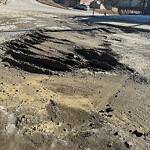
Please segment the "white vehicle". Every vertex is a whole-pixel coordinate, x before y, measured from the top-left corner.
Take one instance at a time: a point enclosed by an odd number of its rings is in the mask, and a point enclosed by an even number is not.
[[[75,8],[78,9],[88,11],[89,10],[89,6],[88,6],[84,4],[79,4],[78,6],[77,4]]]

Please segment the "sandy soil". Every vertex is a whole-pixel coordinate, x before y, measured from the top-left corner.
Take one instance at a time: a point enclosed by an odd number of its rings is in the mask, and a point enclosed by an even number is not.
[[[19,14],[17,10],[10,14],[10,10],[3,9],[1,17],[0,60],[0,149],[5,150],[72,150],[70,149],[79,150],[124,150],[128,149],[135,150],[150,150],[150,102],[149,104],[150,94],[149,82],[150,76],[149,50],[150,46],[149,41],[150,36],[149,32],[131,28],[118,27],[107,25],[86,23],[66,16],[43,13],[21,11]]]

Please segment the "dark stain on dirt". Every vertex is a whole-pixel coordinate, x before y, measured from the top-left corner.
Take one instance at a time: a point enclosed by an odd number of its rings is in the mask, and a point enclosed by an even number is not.
[[[64,53],[62,54],[64,55],[60,57],[56,52],[56,57],[54,57],[49,54],[43,49],[42,50],[46,55],[42,55],[37,52],[41,50],[35,46],[38,44],[41,44],[46,41],[50,41],[54,42],[58,44],[74,44],[69,41],[65,41],[62,39],[56,39],[52,37],[48,36],[42,31],[35,31],[35,32],[25,35],[22,37],[18,39],[7,42],[3,44],[3,49],[5,49],[6,50],[5,55],[3,59],[4,62],[8,62],[11,66],[17,67],[26,71],[33,72],[31,73],[36,73],[51,74],[52,71],[70,71],[76,68],[88,68],[92,70],[99,70],[110,71],[114,69],[119,65],[118,59],[117,55],[108,50],[105,51],[101,49],[89,49],[82,47],[77,47],[74,43],[75,50],[74,47],[72,51],[72,56],[68,53]],[[37,49],[33,51],[32,48]]]
[[[102,116],[97,113],[93,112],[89,112],[89,113],[85,111],[77,109],[78,108],[72,108],[66,107],[62,105],[56,103],[52,100],[51,100],[49,105],[47,105],[47,108],[49,119],[50,120],[55,123],[58,124],[62,122],[66,124],[70,129],[75,128],[75,127],[80,126],[80,128],[84,129],[86,125],[89,129],[94,128],[98,127],[98,128],[102,126],[103,118]]]

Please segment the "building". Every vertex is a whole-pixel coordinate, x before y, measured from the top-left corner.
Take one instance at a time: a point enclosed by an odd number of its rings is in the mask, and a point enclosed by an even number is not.
[[[119,6],[124,7],[132,8],[139,7],[141,6],[142,2],[142,0],[122,0],[119,2]]]

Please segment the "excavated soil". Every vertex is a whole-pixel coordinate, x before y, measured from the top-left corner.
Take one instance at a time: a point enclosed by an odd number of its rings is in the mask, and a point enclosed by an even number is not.
[[[12,66],[17,67],[26,71],[34,73],[49,74],[50,74],[54,71],[70,71],[76,69],[81,69],[85,68],[96,71],[109,71],[114,70],[118,68],[123,69],[123,65],[122,65],[118,62],[118,58],[119,58],[116,54],[112,52],[111,48],[88,48],[83,46],[81,47],[72,42],[68,40],[56,38],[51,36],[51,32],[50,31],[46,31],[42,30],[44,31],[36,31],[32,33],[26,34],[22,36],[18,39],[7,42],[6,42],[2,45],[2,49],[6,51],[4,56],[3,58],[3,62],[7,62]],[[67,46],[66,47],[66,49],[62,50],[59,48],[63,45]],[[56,45],[54,50],[51,46],[51,44]]]
[[[58,33],[58,30],[51,30],[41,29],[43,30],[38,30],[27,33],[14,40],[7,41],[1,45],[1,49],[3,50],[4,54],[2,57],[2,61],[5,62],[11,66],[33,73],[37,73],[50,75],[51,74],[55,74],[62,71],[63,72],[73,71],[79,69],[88,69],[92,71],[119,71],[125,73],[129,73],[131,78],[135,81],[142,83],[149,83],[149,80],[142,76],[135,70],[127,65],[123,64],[119,62],[120,55],[112,51],[111,45],[107,40],[103,40],[100,47],[89,47],[85,45],[76,44],[75,42],[68,39],[62,38],[58,38],[52,35]],[[96,36],[100,30],[107,33],[116,33],[113,31],[109,30],[105,27],[100,27],[102,28],[92,30],[86,29],[84,31],[80,30],[75,32],[75,33],[87,35],[91,33],[93,37],[97,31]],[[121,42],[121,40],[115,39],[116,41]],[[70,30],[66,31],[66,33],[72,31]],[[65,48],[61,49],[62,48],[65,44]],[[100,39],[106,39],[104,37]]]

